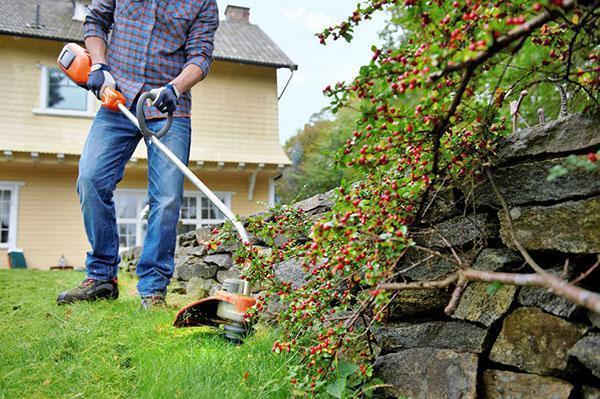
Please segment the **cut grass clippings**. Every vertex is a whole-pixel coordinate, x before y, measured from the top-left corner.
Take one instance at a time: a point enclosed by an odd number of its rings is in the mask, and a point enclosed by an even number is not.
[[[131,294],[134,281],[130,278],[121,278],[121,299],[111,302],[105,301],[57,307],[55,301],[58,292],[73,287],[83,279],[83,272],[51,272],[27,270],[0,270],[0,398],[289,398],[290,388],[286,381],[287,368],[292,359],[283,355],[275,354],[270,350],[277,334],[272,330],[259,325],[254,335],[241,346],[231,345],[214,330],[209,328],[176,329],[171,326],[177,309],[171,308],[144,312],[139,309],[139,299]]]

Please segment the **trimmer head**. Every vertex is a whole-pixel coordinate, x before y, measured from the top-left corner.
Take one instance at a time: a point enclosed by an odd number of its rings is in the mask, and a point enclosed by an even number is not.
[[[195,302],[181,309],[178,313],[174,322],[174,326],[178,328],[205,326],[210,326],[217,327],[223,324],[225,332],[225,336],[230,340],[237,343],[241,343],[243,339],[248,334],[249,326],[244,319],[245,312],[256,304],[256,300],[249,296],[249,286],[247,281],[235,279],[229,279],[224,281],[223,290],[217,291],[214,296]]]

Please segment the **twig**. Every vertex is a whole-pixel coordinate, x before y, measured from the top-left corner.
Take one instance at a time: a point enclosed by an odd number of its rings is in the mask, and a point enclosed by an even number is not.
[[[497,198],[501,205],[504,212],[506,216],[507,226],[508,229],[513,242],[523,257],[535,272],[544,275],[548,274],[540,265],[535,262],[528,252],[517,239],[509,209],[506,201],[503,196],[500,192],[496,184],[492,174],[489,168],[485,170],[488,178],[488,179]]]
[[[583,280],[593,272],[599,265],[600,267],[600,256],[598,256],[598,259],[596,263],[590,267],[587,271],[583,273],[578,277],[569,283],[575,285],[582,281]]]
[[[444,313],[450,316],[454,313],[463,294],[469,282],[460,274],[459,279],[453,292],[450,300],[448,304],[444,310]]]

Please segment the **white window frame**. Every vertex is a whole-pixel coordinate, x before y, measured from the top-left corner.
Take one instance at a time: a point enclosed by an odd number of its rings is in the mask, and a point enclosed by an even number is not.
[[[13,249],[17,248],[18,219],[18,215],[19,195],[20,187],[25,185],[25,182],[0,181],[0,190],[11,192],[10,213],[9,218],[9,235],[7,243],[0,243],[0,249]]]
[[[196,197],[196,219],[181,219],[179,220],[185,224],[192,224],[192,220],[196,220],[196,229],[205,226],[209,225],[213,225],[223,223],[226,219],[202,219],[202,208],[201,201],[204,196],[201,192],[197,191],[184,191],[184,197]],[[218,197],[224,199],[224,204],[229,208],[231,208],[232,195],[235,193],[229,192],[213,192]]]
[[[131,195],[136,195],[136,218],[117,218],[117,224],[122,223],[127,223],[129,224],[136,223],[136,241],[135,245],[139,246],[143,245],[143,225],[148,222],[141,217],[144,209],[143,200],[147,194],[147,190],[143,189],[117,189],[114,194]],[[201,219],[201,199],[205,196],[199,191],[184,191],[184,197],[196,197],[196,219],[179,219],[179,222],[185,224],[195,224],[195,228],[197,229],[203,226],[218,224],[224,222],[224,219]],[[215,192],[216,196],[225,200],[224,202],[227,207],[231,208],[232,198],[235,192]],[[131,249],[128,247],[119,247],[120,251]]]
[[[90,92],[87,93],[87,109],[84,111],[61,109],[48,108],[47,105],[48,98],[49,72],[50,67],[44,66],[40,66],[41,72],[40,87],[39,102],[39,106],[32,110],[33,113],[39,115],[65,116],[87,118],[93,118],[96,113],[96,97]]]

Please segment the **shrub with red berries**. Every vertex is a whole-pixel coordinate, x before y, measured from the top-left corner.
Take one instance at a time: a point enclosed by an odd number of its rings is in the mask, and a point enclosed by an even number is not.
[[[288,237],[279,247],[267,252],[251,246],[242,248],[238,255],[238,262],[245,264],[245,278],[268,289],[251,314],[262,311],[273,301],[281,301],[278,325],[283,336],[273,347],[274,352],[292,352],[302,365],[289,371],[297,395],[338,397],[340,387],[357,395],[366,396],[370,389],[355,389],[370,378],[372,357],[369,328],[383,320],[393,294],[381,288],[384,283],[396,280],[396,263],[412,244],[411,231],[419,223],[434,193],[446,184],[466,184],[479,176],[493,152],[495,139],[507,132],[508,101],[514,101],[525,88],[532,92],[560,84],[570,93],[571,107],[584,111],[598,109],[598,89],[600,85],[599,20],[598,1],[507,1],[457,0],[452,2],[411,0],[369,0],[361,3],[347,20],[318,34],[321,43],[342,38],[351,41],[355,27],[383,10],[390,13],[402,32],[401,39],[373,49],[373,57],[354,80],[325,87],[324,94],[331,98],[333,111],[351,104],[360,108],[361,116],[336,160],[343,166],[360,170],[363,176],[359,181],[345,183],[339,188],[334,209],[317,221],[292,207],[274,209],[270,218],[250,220],[249,229],[257,238],[272,246],[274,237],[281,235]],[[297,287],[277,280],[274,264],[292,258],[304,259],[306,285]],[[598,154],[591,153],[585,161],[596,166]]]

